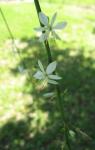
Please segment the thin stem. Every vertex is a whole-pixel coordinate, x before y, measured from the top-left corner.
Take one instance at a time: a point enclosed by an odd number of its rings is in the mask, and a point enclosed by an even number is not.
[[[10,28],[4,14],[1,8],[0,7],[0,12],[6,26],[9,33],[10,37],[12,40],[12,41],[16,48],[18,47],[16,47],[15,42],[15,40]],[[19,53],[19,50],[17,48],[18,53]]]
[[[58,98],[59,109],[61,113],[62,119],[63,124],[64,122],[65,134],[66,143],[67,145],[69,150],[71,150],[71,148],[69,138],[69,130],[66,124],[66,121],[64,113],[63,107],[62,103],[63,104],[62,100],[61,93],[59,85],[57,85],[56,88],[56,90]],[[49,43],[47,40],[43,42],[45,43],[44,44],[47,52],[48,58],[48,63],[51,63],[53,61],[50,48]],[[39,19],[39,14],[41,12],[41,8],[39,2],[39,0],[34,0],[35,5],[38,16]],[[43,27],[44,26],[40,21],[40,19],[39,21],[41,26]]]
[[[20,51],[16,45],[15,43],[15,39],[11,30],[8,23],[6,18],[4,14],[2,9],[0,7],[0,12],[4,22],[9,34],[12,41],[12,44],[14,48],[15,46],[15,51],[18,55],[21,61],[22,58],[20,52]],[[25,65],[26,66],[24,62],[23,61],[23,66],[25,69]],[[14,53],[14,50],[13,51]]]

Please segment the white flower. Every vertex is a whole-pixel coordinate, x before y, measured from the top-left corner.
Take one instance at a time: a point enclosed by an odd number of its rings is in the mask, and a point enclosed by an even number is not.
[[[54,61],[47,66],[46,71],[44,68],[40,60],[38,60],[39,69],[34,75],[35,78],[39,80],[43,80],[47,81],[47,83],[53,84],[57,84],[59,83],[55,80],[59,80],[62,78],[57,75],[53,74],[52,74],[55,70],[57,65],[56,61]]]
[[[66,28],[64,27],[68,24],[65,22],[60,22],[55,25],[54,24],[56,19],[57,13],[54,13],[54,14],[51,19],[51,21],[49,21],[49,18],[42,12],[40,12],[39,15],[39,19],[41,23],[43,26],[44,27],[35,28],[36,31],[41,32],[42,32],[41,37],[40,35],[39,41],[42,42],[48,39],[50,35],[51,34],[54,38],[59,39],[60,39],[60,38],[55,31],[56,30],[60,30],[64,28]]]

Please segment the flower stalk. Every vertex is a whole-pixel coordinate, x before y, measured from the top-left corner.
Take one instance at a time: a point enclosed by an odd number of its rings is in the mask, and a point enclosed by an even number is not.
[[[57,102],[59,106],[59,110],[61,114],[62,123],[64,124],[65,138],[68,149],[69,150],[71,150],[70,142],[69,137],[69,129],[67,125],[65,117],[63,108],[63,104],[62,100],[61,93],[59,85],[56,85],[56,91],[57,95],[58,99],[57,97]],[[44,40],[46,41],[43,41],[47,52],[48,59],[48,63],[51,63],[53,60],[50,48],[48,40]],[[41,8],[39,2],[39,0],[34,0],[35,5],[38,17],[39,18],[39,13],[41,12]],[[40,21],[40,19],[39,21],[42,28],[44,26]]]

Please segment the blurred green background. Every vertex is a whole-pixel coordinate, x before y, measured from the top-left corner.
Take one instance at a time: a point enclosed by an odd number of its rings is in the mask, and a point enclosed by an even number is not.
[[[45,66],[47,65],[47,57],[44,45],[38,42],[38,38],[37,34],[34,30],[34,28],[39,26],[39,24],[35,8],[34,3],[26,3],[10,3],[0,4],[0,8],[1,7],[5,15],[12,32],[15,38],[16,45],[20,49],[21,55],[20,60],[17,54],[13,52],[13,48],[12,43],[10,37],[0,13],[0,150],[63,150],[61,149],[68,150],[64,145],[64,131],[63,126],[60,121],[60,114],[58,110],[56,102],[56,98],[48,99],[44,98],[42,94],[46,91],[42,89],[42,85],[39,81],[34,80],[33,75],[35,73],[37,66],[37,60],[41,59]],[[62,40],[61,41],[49,40],[53,57],[55,59],[58,61],[58,65],[57,69],[60,75],[63,79],[60,83],[62,95],[64,102],[63,104],[66,116],[69,124],[74,126],[75,128],[79,128],[81,132],[71,136],[71,141],[72,149],[83,150],[95,150],[95,1],[93,0],[63,0],[42,0],[40,4],[41,4],[42,9],[48,16],[52,17],[53,13],[57,11],[58,12],[57,21],[65,21],[68,23],[66,28],[59,34]],[[25,64],[23,73],[20,73],[19,68],[23,67],[23,64]],[[27,75],[27,71],[29,72],[30,76]],[[64,90],[68,91],[64,94]]]

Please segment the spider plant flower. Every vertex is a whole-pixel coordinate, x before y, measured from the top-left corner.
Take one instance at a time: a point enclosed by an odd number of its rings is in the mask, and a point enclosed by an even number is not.
[[[44,68],[40,60],[38,60],[38,62],[39,70],[34,74],[34,78],[38,79],[39,80],[43,80],[47,82],[48,83],[53,84],[57,84],[59,83],[55,80],[59,80],[62,78],[57,75],[53,74],[53,73],[55,70],[57,65],[56,61],[54,61],[47,66],[46,71]]]
[[[64,29],[67,24],[66,22],[60,22],[56,24],[55,23],[56,18],[57,16],[57,12],[55,13],[54,14],[51,19],[50,21],[48,17],[49,16],[47,16],[42,12],[39,13],[39,18],[40,22],[43,26],[44,27],[35,28],[36,31],[41,32],[42,32],[41,37],[40,35],[39,41],[42,42],[46,40],[48,40],[48,39],[50,35],[55,38],[57,39],[61,39],[60,38],[56,32],[56,30],[59,30]]]

